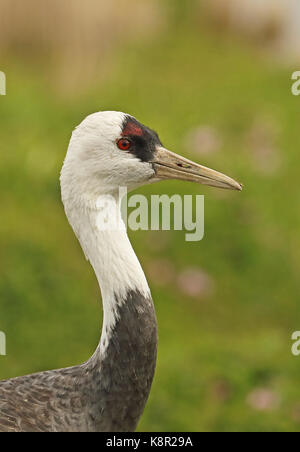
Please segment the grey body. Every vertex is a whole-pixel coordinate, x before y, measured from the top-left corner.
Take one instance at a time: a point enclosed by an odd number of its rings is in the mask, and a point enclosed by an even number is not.
[[[157,349],[157,323],[152,300],[144,298],[140,293],[131,291],[128,295],[126,301],[118,305],[118,319],[103,355],[100,345],[93,356],[84,364],[64,369],[49,371],[2,381],[0,383],[0,431],[23,432],[106,432],[134,431],[145,406],[150,391],[155,369]]]

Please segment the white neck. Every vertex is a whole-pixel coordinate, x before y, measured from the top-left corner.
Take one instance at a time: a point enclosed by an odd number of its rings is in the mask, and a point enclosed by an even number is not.
[[[108,337],[117,320],[117,305],[122,305],[126,300],[127,294],[131,291],[137,290],[146,297],[152,296],[143,271],[128,238],[124,223],[120,218],[120,201],[115,196],[105,197],[105,210],[108,214],[108,229],[103,231],[103,210],[100,206],[103,202],[99,203],[99,198],[95,202],[73,205],[64,199],[66,214],[87,258],[93,267],[101,289],[104,315],[101,341],[100,345],[103,352],[108,343]],[[116,219],[120,223],[114,228],[110,227]]]

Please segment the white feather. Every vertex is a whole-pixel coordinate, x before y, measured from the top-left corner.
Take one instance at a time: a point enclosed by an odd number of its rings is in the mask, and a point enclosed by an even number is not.
[[[101,344],[107,346],[110,333],[117,320],[116,307],[117,302],[122,303],[126,300],[126,296],[130,290],[138,290],[145,296],[150,296],[150,291],[144,273],[129,241],[124,223],[120,219],[120,210],[119,187],[125,187],[129,190],[145,183],[153,176],[154,171],[149,163],[142,162],[129,153],[119,150],[115,142],[121,137],[122,125],[126,117],[125,113],[117,112],[100,112],[89,116],[77,127],[73,133],[61,174],[61,180],[62,198],[68,219],[82,247],[86,257],[94,268],[101,289],[104,315]],[[104,231],[98,218],[103,219],[103,207],[101,202],[104,196],[110,224],[118,222],[119,228],[112,227]]]

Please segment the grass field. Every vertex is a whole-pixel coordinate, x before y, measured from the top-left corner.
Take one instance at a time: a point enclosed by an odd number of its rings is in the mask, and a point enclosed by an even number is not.
[[[146,272],[156,306],[159,325],[159,350],[157,371],[149,401],[139,427],[139,431],[298,431],[300,422],[300,359],[291,354],[291,334],[300,328],[299,295],[300,291],[299,128],[300,99],[292,96],[290,90],[291,71],[279,68],[252,47],[231,37],[220,37],[174,17],[174,24],[150,41],[127,44],[116,52],[111,76],[91,85],[81,94],[65,97],[55,91],[45,71],[38,65],[30,68],[12,59],[7,61],[7,96],[0,98],[0,131],[1,153],[0,178],[1,208],[0,235],[0,328],[7,336],[7,357],[0,357],[0,379],[47,369],[73,365],[84,361],[92,354],[100,336],[101,312],[97,282],[66,220],[61,202],[58,179],[71,131],[88,113],[108,109],[126,111],[158,131],[165,146],[234,177],[244,183],[243,193],[224,192],[191,184],[166,182],[137,190],[148,195],[155,193],[205,194],[205,238],[199,243],[184,241],[184,232],[129,232],[132,242]],[[220,137],[219,149],[205,153],[185,145],[189,131],[206,124]],[[189,294],[189,275],[203,277],[204,288]]]

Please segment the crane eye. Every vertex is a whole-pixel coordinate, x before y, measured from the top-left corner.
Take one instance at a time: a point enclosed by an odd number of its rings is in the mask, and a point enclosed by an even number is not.
[[[131,143],[130,140],[124,138],[117,140],[117,145],[119,149],[123,150],[127,150],[131,147]]]

